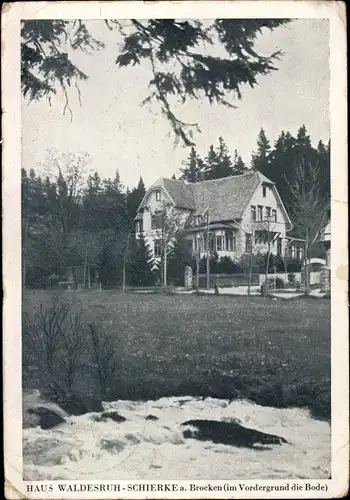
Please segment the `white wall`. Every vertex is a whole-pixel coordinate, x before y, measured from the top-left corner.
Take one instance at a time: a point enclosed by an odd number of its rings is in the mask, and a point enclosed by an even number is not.
[[[321,274],[320,270],[315,272],[310,272],[310,285],[320,284],[321,280]],[[269,273],[267,278],[274,278],[274,276],[283,280],[284,282],[288,284],[288,274],[290,273],[284,274],[286,273],[276,273],[276,275],[273,273]],[[265,281],[265,275],[260,273],[259,278],[259,284],[261,287]],[[295,280],[301,282],[301,272],[297,272],[292,274],[296,275],[295,276]]]
[[[284,214],[278,202],[278,200],[272,188],[273,187],[266,186],[266,197],[263,197],[263,187],[259,185],[246,208],[243,216],[241,225],[244,231],[251,232],[254,228],[258,229],[259,225],[251,221],[251,207],[252,205],[256,207],[256,216],[258,222],[258,205],[263,206],[263,219],[265,216],[265,207],[269,207],[273,210],[277,210],[277,222],[270,222],[268,227],[271,231],[281,233],[279,237],[282,238],[282,254],[284,253],[285,247],[286,225],[287,222]],[[267,245],[261,244],[253,244],[253,252],[255,253],[267,251]],[[271,245],[271,252],[275,254],[277,253],[277,240]],[[244,252],[245,242],[245,236],[242,234],[242,247],[241,251]],[[267,228],[267,223],[263,223],[263,227]]]
[[[172,203],[170,199],[162,187],[157,187],[149,193],[144,205],[145,209],[143,213],[143,230],[145,241],[153,253],[154,246],[154,242],[156,239],[160,239],[161,234],[161,230],[152,229],[151,222],[151,217],[157,210],[161,211],[164,210],[166,204]],[[174,213],[174,217],[178,218],[179,226],[184,225],[190,213],[189,210],[171,207],[167,210]],[[161,199],[157,202],[156,195],[156,190],[161,191]]]

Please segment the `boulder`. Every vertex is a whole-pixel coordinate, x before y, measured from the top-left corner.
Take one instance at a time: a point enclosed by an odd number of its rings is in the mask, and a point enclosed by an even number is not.
[[[27,414],[35,417],[37,417],[33,419],[33,424],[39,424],[42,429],[49,429],[58,425],[65,422],[65,418],[56,411],[50,408],[43,406],[37,406],[39,407],[29,408],[28,407]]]
[[[60,407],[64,409],[68,414],[73,415],[81,415],[86,413],[95,412],[99,412],[103,411],[103,406],[101,401],[88,395],[82,395],[72,392],[66,394],[64,398],[59,402]]]
[[[121,415],[116,411],[110,411],[102,413],[100,420],[103,421],[104,421],[109,418],[118,423],[125,422],[126,420],[126,418]]]
[[[190,428],[185,430],[182,435],[186,438],[189,438],[234,446],[239,447],[245,447],[250,448],[265,445],[288,443],[283,437],[261,432],[254,429],[247,428],[234,421],[228,422],[209,420],[190,420],[180,424],[183,426],[189,426]]]
[[[92,412],[102,412],[103,408],[102,401],[87,394],[83,394],[72,391],[69,391],[61,387],[57,384],[50,384],[43,393],[43,396],[60,406],[65,411],[70,415],[80,415]]]

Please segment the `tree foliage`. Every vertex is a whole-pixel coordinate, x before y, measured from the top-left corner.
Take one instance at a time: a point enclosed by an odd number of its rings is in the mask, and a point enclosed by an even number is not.
[[[291,187],[297,180],[300,175],[300,165],[305,165],[305,174],[307,179],[313,178],[317,185],[321,199],[327,204],[330,205],[330,142],[326,145],[320,140],[316,148],[312,146],[310,136],[307,131],[305,125],[301,125],[295,137],[288,131],[282,131],[272,147],[267,138],[263,129],[259,133],[256,152],[253,154],[251,166],[265,175],[275,183],[282,200],[294,223],[296,236],[303,237],[295,215],[295,203]]]
[[[233,158],[230,153],[223,137],[219,137],[218,146],[210,145],[206,158],[202,159],[193,146],[187,159],[183,162],[183,166],[180,170],[182,173],[181,179],[187,180],[189,182],[200,182],[206,180],[218,179],[234,175],[242,174],[246,168],[241,156],[238,153],[237,148],[234,152]]]
[[[88,158],[84,155],[76,154],[54,154],[50,151],[46,160],[40,169],[48,174],[43,178],[32,169],[28,172],[22,168],[22,244],[23,282],[24,286],[45,287],[66,275],[69,268],[79,266],[84,268],[84,282],[87,283],[87,268],[92,265],[96,270],[103,285],[115,285],[120,283],[122,274],[122,258],[128,233],[133,229],[135,212],[140,204],[145,190],[142,179],[137,187],[128,192],[121,183],[118,171],[112,179],[101,179],[97,172],[87,173]]]
[[[152,74],[148,84],[150,92],[144,103],[154,101],[159,105],[162,113],[169,122],[177,140],[181,140],[186,145],[193,145],[193,132],[199,129],[198,124],[185,122],[175,114],[173,102],[184,104],[190,99],[199,100],[205,99],[231,108],[235,99],[242,99],[242,86],[256,87],[260,76],[268,74],[277,69],[277,62],[282,53],[278,51],[267,56],[258,53],[255,46],[258,36],[267,30],[273,30],[289,22],[284,19],[217,19],[213,21],[164,19],[137,20],[133,19],[128,21],[105,21],[107,29],[116,30],[116,41],[120,42],[116,62],[117,67],[147,65]],[[32,100],[51,97],[60,87],[65,97],[64,114],[67,110],[72,115],[67,92],[70,86],[75,86],[80,100],[79,82],[90,78],[73,61],[76,50],[91,52],[104,48],[104,43],[91,35],[88,23],[80,20],[28,20],[21,23],[21,74],[23,95]],[[218,44],[223,55],[218,56],[216,50],[210,50]]]

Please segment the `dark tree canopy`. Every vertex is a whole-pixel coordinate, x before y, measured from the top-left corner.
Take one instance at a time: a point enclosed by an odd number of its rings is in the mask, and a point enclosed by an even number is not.
[[[190,153],[188,157],[182,164],[182,168],[180,168],[181,174],[182,172],[181,178],[190,182],[199,182],[204,179],[204,163],[198,154],[195,148],[192,145]]]
[[[320,197],[326,204],[330,205],[330,144],[325,145],[320,139],[316,148],[312,147],[310,137],[304,124],[298,130],[295,137],[288,131],[282,131],[272,147],[263,130],[260,131],[257,142],[257,149],[252,158],[252,167],[265,175],[275,183],[283,202],[292,218],[294,225],[295,236],[304,237],[297,228],[296,219],[294,212],[294,204],[291,187],[296,182],[296,178],[300,165],[305,165],[306,173],[306,180],[311,181],[307,176],[312,174],[312,179],[317,183]],[[299,179],[299,184],[302,184],[303,179]]]
[[[217,19],[213,21],[195,20],[151,19],[152,20],[106,21],[106,27],[117,32],[121,43],[115,60],[118,67],[147,63],[153,74],[147,85],[151,92],[144,102],[154,101],[158,103],[164,116],[168,119],[177,139],[188,145],[193,145],[193,131],[199,128],[197,124],[185,122],[175,115],[173,107],[174,100],[183,104],[189,99],[206,99],[211,103],[216,102],[222,105],[233,107],[234,99],[240,99],[243,84],[247,84],[253,87],[257,85],[259,76],[266,75],[277,69],[276,63],[281,54],[280,50],[266,57],[256,52],[255,44],[258,36],[266,30],[273,30],[286,24],[289,20],[281,19]],[[91,35],[86,23],[80,20],[71,21],[65,20],[22,21],[21,36],[21,73],[23,94],[31,100],[37,100],[45,97],[50,98],[60,87],[65,97],[64,112],[70,110],[67,89],[75,85],[80,99],[79,81],[88,79],[89,75],[85,74],[71,59],[70,53],[77,50],[92,51],[104,48],[104,43]],[[217,41],[223,55],[210,54],[210,47],[214,46]]]
[[[222,137],[219,137],[218,144],[216,148],[212,145],[210,146],[207,154],[204,159],[201,158],[194,147],[192,146],[188,158],[183,162],[183,166],[180,170],[182,174],[180,178],[186,180],[189,182],[198,182],[206,180],[218,179],[234,175],[242,174],[246,169],[245,165],[241,157],[235,148],[233,157],[231,157],[230,153],[225,141]]]

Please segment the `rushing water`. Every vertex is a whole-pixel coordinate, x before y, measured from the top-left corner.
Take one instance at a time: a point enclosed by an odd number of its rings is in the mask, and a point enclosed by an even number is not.
[[[50,480],[64,479],[69,480],[100,479],[104,480],[141,479],[237,479],[328,478],[330,474],[330,427],[328,423],[312,419],[306,409],[280,409],[259,406],[247,401],[228,401],[209,398],[204,400],[189,397],[185,398],[177,397],[145,402],[121,401],[104,404],[106,410],[116,410],[128,420],[118,423],[112,420],[100,421],[97,413],[68,417],[67,421],[50,430],[43,430],[39,427],[25,428],[23,434],[24,480]],[[285,438],[289,444],[272,445],[263,449],[241,448],[211,442],[184,438],[182,423],[189,419],[236,420],[244,426]],[[145,419],[149,414],[159,419]]]

